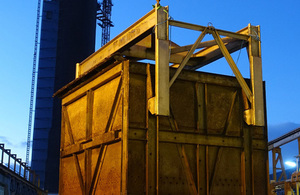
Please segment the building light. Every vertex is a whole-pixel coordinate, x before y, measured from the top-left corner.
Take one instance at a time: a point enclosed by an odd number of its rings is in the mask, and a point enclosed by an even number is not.
[[[296,167],[296,163],[291,161],[286,161],[285,164],[286,165],[292,168],[295,167]]]

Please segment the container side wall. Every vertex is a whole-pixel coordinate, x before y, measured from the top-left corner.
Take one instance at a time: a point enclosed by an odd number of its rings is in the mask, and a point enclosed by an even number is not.
[[[130,121],[129,139],[131,144],[129,148],[129,175],[128,192],[151,194],[158,190],[159,194],[241,194],[252,190],[259,194],[267,191],[267,183],[262,181],[265,179],[266,165],[265,149],[266,149],[265,131],[263,127],[251,127],[246,124],[243,117],[244,106],[242,90],[234,77],[197,72],[183,71],[170,90],[170,117],[159,117],[154,123],[159,120],[158,124],[152,125],[153,116],[147,110],[147,98],[148,90],[153,90],[153,86],[150,86],[147,77],[146,64],[130,63],[130,107],[129,111]],[[149,136],[157,128],[159,144],[153,152],[158,151],[158,160],[151,161],[149,155],[157,155],[150,152],[148,148],[155,138]],[[250,131],[250,141],[244,144],[244,131]],[[251,163],[245,163],[245,149],[247,155],[252,156]],[[150,80],[154,81],[154,66],[150,71],[152,76]],[[150,185],[151,181],[157,183],[156,187]],[[254,177],[261,179],[250,182]],[[250,148],[246,149],[247,143],[251,144]],[[146,166],[139,164],[146,161]],[[171,70],[171,76],[175,71]],[[141,180],[141,176],[146,177]]]
[[[90,78],[79,86],[68,93],[62,100],[62,124],[61,147],[60,172],[60,194],[93,194],[120,194],[121,188],[121,173],[122,153],[121,136],[123,115],[123,103],[122,64],[117,64],[99,73],[96,77]]]
[[[148,110],[148,99],[153,95],[154,67],[147,68],[147,64],[126,61],[121,64],[112,66],[94,77],[89,78],[76,88],[70,91],[63,99],[63,111],[60,182],[62,184],[60,194],[67,194],[81,190],[88,194],[95,192],[95,194],[217,194],[248,194],[252,191],[256,194],[266,194],[267,190],[266,165],[267,161],[265,131],[263,127],[248,126],[244,121],[243,116],[244,107],[243,96],[240,86],[234,77],[230,77],[199,72],[183,71],[173,85],[170,92],[170,116],[152,116]],[[170,74],[175,74],[172,68]]]
[[[130,107],[129,112],[129,132],[133,132],[142,133],[144,136],[146,133],[147,123],[147,112],[146,89],[146,76],[143,74],[130,74],[129,87],[129,103]],[[128,160],[129,158],[128,166],[128,194],[144,194],[146,187],[146,166],[146,144],[145,140],[131,140],[129,137],[128,152]],[[146,71],[145,66],[140,66],[141,70]]]

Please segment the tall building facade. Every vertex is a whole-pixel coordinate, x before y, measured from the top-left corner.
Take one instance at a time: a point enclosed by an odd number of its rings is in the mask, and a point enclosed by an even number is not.
[[[35,113],[32,151],[31,168],[40,176],[41,182],[41,187],[51,193],[58,193],[59,171],[59,159],[60,137],[61,115],[61,101],[52,97],[53,93],[71,81],[75,78],[75,64],[83,60],[94,52],[95,44],[96,18],[97,4],[97,0],[43,0],[42,18],[39,55]]]

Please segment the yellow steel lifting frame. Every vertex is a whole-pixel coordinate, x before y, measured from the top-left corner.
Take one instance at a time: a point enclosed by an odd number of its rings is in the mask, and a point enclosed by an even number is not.
[[[225,58],[236,77],[246,97],[245,104],[251,103],[249,107],[245,109],[244,118],[248,125],[264,126],[264,103],[262,73],[261,48],[260,35],[260,27],[251,25],[237,32],[233,32],[217,29],[211,26],[202,26],[168,19],[168,7],[161,7],[158,2],[154,9],[147,14],[82,62],[77,64],[76,73],[76,78],[83,76],[109,59],[116,58],[117,60],[117,56],[139,59],[146,59],[155,60],[156,67],[155,70],[155,94],[149,100],[149,109],[152,114],[166,116],[170,116],[169,89],[176,80],[183,69],[195,70],[204,66],[225,56]],[[169,26],[174,26],[187,29],[199,31],[202,33],[193,45],[179,46],[169,40]],[[250,67],[250,87],[241,74],[230,54],[244,47],[247,47]],[[201,42],[206,34],[211,34],[214,39],[209,41]],[[174,75],[169,74],[170,63],[173,63],[172,67],[178,68]],[[197,49],[202,49],[195,53],[193,52]]]

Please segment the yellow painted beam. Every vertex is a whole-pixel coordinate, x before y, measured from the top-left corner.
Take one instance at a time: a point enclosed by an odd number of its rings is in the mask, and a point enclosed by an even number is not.
[[[168,38],[168,19],[167,8],[161,6],[160,10],[156,5],[156,16],[155,39],[155,94],[155,98],[154,96],[155,104],[154,102],[155,108],[155,114],[160,115],[169,116],[169,50],[170,44]]]
[[[248,27],[249,29],[249,34],[254,35],[249,38],[249,46],[248,51],[250,66],[250,72],[251,86],[253,94],[252,107],[252,121],[254,125],[260,126],[264,126],[265,122],[264,109],[264,102],[262,72],[262,67],[260,39],[260,27],[258,26],[251,26],[250,23]]]
[[[140,59],[144,59],[155,60],[155,51],[152,50],[146,47],[141,46],[137,45],[134,45],[129,49],[121,53],[121,55],[124,55],[128,57],[132,57]],[[180,64],[185,57],[185,55],[177,54],[173,54],[169,56],[169,54],[168,53],[170,63]],[[199,64],[200,60],[201,57],[197,58],[193,57],[194,58],[190,58],[186,65],[191,66],[195,66]]]
[[[212,53],[219,49],[219,48],[216,41],[214,40],[210,41],[209,41],[201,43],[198,45],[201,46],[203,44],[207,45],[207,47],[200,51],[195,54],[194,57],[201,57],[208,56]],[[223,43],[227,46],[228,45],[234,44],[236,42],[240,42],[239,39],[227,37],[221,39]],[[236,32],[236,33],[241,34],[248,34],[248,28],[246,27]],[[244,40],[241,41],[244,41],[244,45],[246,46],[248,41]]]
[[[172,54],[174,54],[182,52],[188,51],[192,48],[194,44],[192,44],[190,45],[183,46],[176,48],[172,48],[171,53]],[[209,40],[211,41],[207,41],[199,43],[196,49],[204,48],[207,47],[211,47],[217,45],[216,41],[214,40]],[[228,37],[224,38],[222,38],[222,41],[225,43],[232,42],[230,41],[236,40],[236,39]]]
[[[184,67],[187,63],[190,58],[195,50],[199,44],[203,39],[206,34],[206,33],[208,29],[206,27],[203,32],[200,35],[192,47],[179,66],[177,70],[170,81],[169,86],[170,88],[174,82]]]
[[[234,137],[218,135],[205,135],[197,133],[186,133],[184,129],[180,129],[182,130],[180,132],[176,131],[159,131],[159,138],[160,142],[166,143],[183,144],[188,144],[206,146],[216,146],[234,148],[243,148],[243,138],[241,137]],[[146,141],[147,139],[147,132],[146,132],[142,129],[140,129],[130,128],[129,135],[129,140],[135,140]],[[252,148],[256,150],[265,150],[267,146],[267,144],[264,140],[260,139],[254,139],[253,137],[252,142]],[[195,132],[197,131],[195,128]],[[232,131],[232,129],[228,130]]]
[[[204,26],[193,24],[188,23],[179,21],[171,20],[169,21],[169,25],[193,30],[202,31],[207,27]],[[249,35],[237,33],[232,32],[218,29],[216,29],[219,33],[220,35],[225,36],[226,36],[243,40],[247,41],[249,39]],[[207,32],[211,34],[212,34],[214,30],[210,29]]]
[[[249,101],[252,102],[252,93],[244,79],[236,65],[227,49],[221,39],[219,34],[217,30],[214,30],[212,34],[218,45],[228,63],[236,77],[238,81],[246,95]]]
[[[126,46],[134,40],[136,39],[151,29],[156,25],[156,13],[154,8],[152,11],[151,11],[124,31],[117,36],[90,56],[83,61],[84,62],[79,63],[78,68],[76,71],[76,73],[78,77],[92,68],[98,65],[99,64],[108,57]]]

